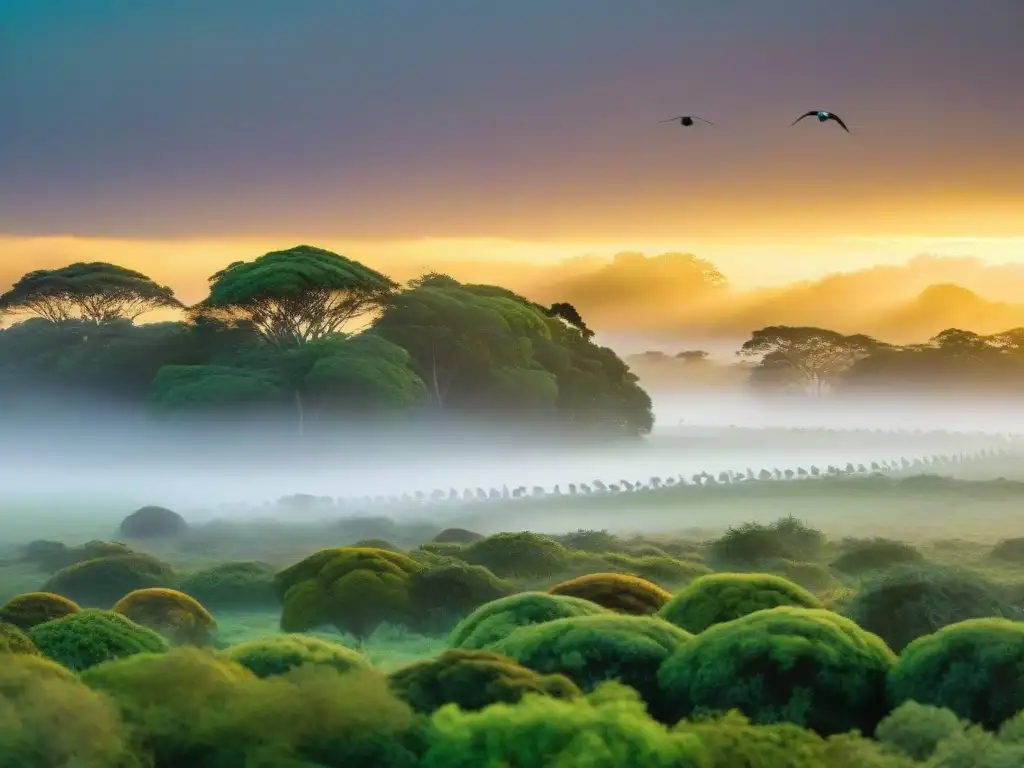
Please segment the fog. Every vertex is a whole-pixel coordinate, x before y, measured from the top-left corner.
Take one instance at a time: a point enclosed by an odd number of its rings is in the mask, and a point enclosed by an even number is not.
[[[435,425],[333,428],[328,435],[311,429],[301,436],[292,424],[203,421],[171,425],[114,407],[38,408],[7,419],[1,477],[7,502],[47,507],[87,502],[112,510],[154,503],[221,517],[224,504],[260,505],[294,493],[358,500],[366,496],[472,489],[566,486],[571,483],[639,481],[708,472],[810,468],[960,453],[1006,444],[1008,433],[1024,432],[1024,409],[1019,404],[885,397],[848,401],[802,398],[767,399],[737,392],[692,391],[685,394],[654,394],[658,427],[642,440],[614,441],[596,437],[573,441],[558,439],[537,427],[514,429],[481,422],[443,429]]]

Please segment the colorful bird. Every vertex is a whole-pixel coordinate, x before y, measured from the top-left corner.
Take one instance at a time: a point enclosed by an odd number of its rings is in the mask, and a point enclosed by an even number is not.
[[[825,111],[811,110],[806,113],[793,122],[791,125],[794,125],[807,117],[816,116],[819,122],[825,122],[829,120],[832,120],[836,122],[845,130],[850,133],[849,129],[841,118],[836,114]]]
[[[679,116],[664,120],[659,120],[660,123],[679,121],[680,125],[684,127],[689,127],[694,125],[694,120],[700,120],[711,125],[715,125],[712,122],[696,116]]]

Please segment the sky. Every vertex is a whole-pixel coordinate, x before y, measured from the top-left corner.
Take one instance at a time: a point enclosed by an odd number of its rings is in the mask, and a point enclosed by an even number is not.
[[[738,284],[771,284],[902,260],[924,251],[977,256],[993,262],[1024,260],[1024,100],[1018,96],[1024,65],[1024,4],[1017,0],[771,0],[557,0],[482,3],[474,0],[188,0],[142,3],[132,0],[3,0],[0,7],[0,259],[4,274],[66,263],[87,254],[147,271],[191,290],[228,261],[299,243],[322,245],[388,270],[467,259],[500,282],[517,261],[547,261],[627,250],[692,252],[713,261]],[[810,108],[841,114],[853,133],[811,120],[789,124]],[[685,112],[716,122],[687,129],[656,121]]]

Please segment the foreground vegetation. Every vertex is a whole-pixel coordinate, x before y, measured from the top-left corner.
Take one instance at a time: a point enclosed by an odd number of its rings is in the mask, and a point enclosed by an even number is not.
[[[877,537],[834,539],[794,517],[738,525],[710,538],[584,530],[548,536],[522,530],[486,536],[468,529],[367,517],[336,520],[312,541],[251,524],[195,524],[168,509],[149,507],[127,516],[111,540],[11,542],[0,575],[0,764],[7,766],[304,766],[664,766],[780,768],[857,767],[999,768],[1024,764],[1024,539],[903,541]]]

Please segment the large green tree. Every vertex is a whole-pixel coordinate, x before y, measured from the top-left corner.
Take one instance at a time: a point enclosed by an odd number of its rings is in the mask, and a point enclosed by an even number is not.
[[[270,252],[250,262],[235,262],[211,276],[209,297],[191,309],[193,316],[210,316],[245,319],[271,343],[281,347],[302,344],[340,332],[354,319],[372,315],[388,302],[397,286],[390,278],[357,262],[330,251],[301,244],[288,250]]]
[[[73,263],[60,269],[32,271],[23,276],[6,292],[0,296],[0,312],[35,314],[52,322],[62,322],[77,317],[96,323],[120,319],[133,320],[146,313],[161,308],[181,308],[180,304],[169,287],[159,285],[142,273],[104,262]]]
[[[760,360],[753,374],[756,380],[778,383],[795,383],[807,388],[812,395],[821,395],[824,385],[833,384],[855,361],[889,346],[866,335],[846,335],[826,329],[814,327],[772,326],[756,330],[736,354]]]

